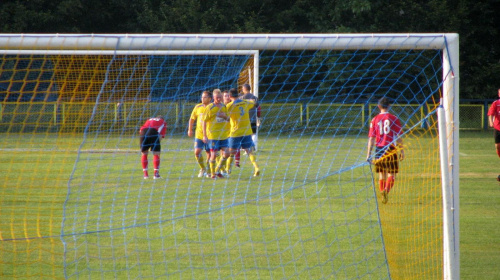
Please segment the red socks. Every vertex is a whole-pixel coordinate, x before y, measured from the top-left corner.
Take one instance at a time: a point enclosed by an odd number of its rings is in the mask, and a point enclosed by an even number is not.
[[[148,166],[148,155],[142,155],[141,160],[142,165],[143,169],[143,170],[147,170]]]
[[[234,157],[235,161],[235,165],[238,167],[240,167],[240,149],[238,149]]]
[[[155,174],[155,179],[158,178],[160,178],[159,174],[160,160],[160,156],[158,155],[153,155],[153,163]],[[145,179],[147,179],[148,175],[148,155],[144,155],[144,153],[141,157],[141,161],[143,169]]]
[[[387,178],[386,186],[385,186],[387,193],[388,191],[388,194],[394,185],[394,177],[391,176]]]
[[[154,155],[153,160],[154,169],[157,170],[159,170],[160,164],[160,156],[158,155]]]
[[[143,169],[144,175],[144,177],[145,179],[149,177],[148,172],[148,156],[143,154],[141,157],[141,161]]]
[[[385,180],[379,180],[379,189],[381,193],[385,188]]]

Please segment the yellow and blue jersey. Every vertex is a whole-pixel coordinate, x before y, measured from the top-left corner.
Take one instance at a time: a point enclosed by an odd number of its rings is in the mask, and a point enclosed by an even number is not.
[[[228,139],[230,136],[230,122],[231,121],[227,120],[225,125],[223,131],[221,138],[222,139]]]
[[[228,115],[227,107],[223,104],[218,104],[219,106],[213,103],[206,106],[203,118],[206,123],[206,132],[208,140],[222,140],[227,139],[226,133],[225,131],[229,129],[229,124],[224,118],[217,117],[217,113],[223,113]]]
[[[202,125],[204,112],[206,107],[203,103],[198,103],[200,104],[195,105],[190,118],[194,120],[196,120],[195,138],[199,139],[203,139],[203,130]]]
[[[251,100],[242,100],[238,99],[231,102],[227,105],[227,109],[230,119],[231,128],[230,137],[240,137],[249,135],[253,135],[252,134],[251,124],[249,114],[249,110],[255,106],[255,101]]]

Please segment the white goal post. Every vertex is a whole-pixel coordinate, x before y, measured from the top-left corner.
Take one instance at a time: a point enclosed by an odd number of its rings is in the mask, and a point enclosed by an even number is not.
[[[441,159],[448,159],[447,164],[442,163],[443,193],[443,265],[444,279],[460,279],[459,236],[459,94],[459,35],[454,33],[416,33],[412,34],[0,34],[0,53],[7,54],[109,54],[127,54],[168,53],[191,54],[198,52],[205,54],[250,54],[255,57],[252,81],[254,95],[259,96],[259,50],[352,50],[367,49],[390,50],[398,49],[411,50],[433,49],[441,51],[443,67],[442,86],[443,99],[442,104],[444,112],[438,116],[441,124],[445,123],[446,132],[438,135],[445,138],[440,141],[440,149],[443,153]]]

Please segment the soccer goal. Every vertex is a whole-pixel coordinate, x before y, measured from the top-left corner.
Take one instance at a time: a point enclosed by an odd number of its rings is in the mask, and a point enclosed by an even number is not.
[[[4,176],[0,207],[0,275],[13,278],[122,279],[139,278],[178,279],[459,279],[458,82],[458,34],[73,34],[0,34],[0,167]],[[239,168],[234,166],[229,177],[215,180],[198,176],[199,167],[194,155],[194,139],[186,134],[190,116],[203,91],[239,89],[248,82],[259,101],[258,149],[251,160],[242,152]],[[401,120],[405,154],[387,203],[382,205],[374,167],[365,160],[370,120],[379,113],[376,103],[382,96],[392,100],[390,112]],[[160,180],[143,179],[138,130],[147,119],[161,114],[167,122],[167,135],[161,143]],[[260,176],[253,176],[253,160],[260,166]]]

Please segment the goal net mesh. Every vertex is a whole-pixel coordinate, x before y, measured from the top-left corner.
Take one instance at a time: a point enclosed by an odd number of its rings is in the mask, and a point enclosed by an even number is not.
[[[3,175],[0,202],[0,275],[13,278],[124,279],[333,279],[442,279],[442,203],[436,109],[441,95],[443,63],[441,50],[350,50],[259,50],[258,62],[252,54],[172,54],[147,51],[130,54],[4,54],[0,56],[0,166]],[[199,169],[193,153],[193,139],[186,135],[191,112],[200,99],[202,90],[240,88],[245,83],[257,85],[260,113],[256,156],[262,175],[253,178],[253,165],[242,151],[240,168],[234,167],[228,179],[197,178]],[[401,119],[406,157],[402,162],[387,204],[382,204],[378,189],[378,175],[366,160],[367,137],[370,120],[378,113],[377,100],[385,96],[393,101],[390,112]],[[160,169],[161,180],[143,180],[139,144],[139,128],[147,119],[163,114],[168,126],[162,145]],[[253,81],[254,65],[258,65],[258,81]]]

